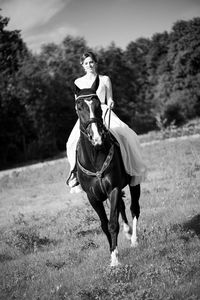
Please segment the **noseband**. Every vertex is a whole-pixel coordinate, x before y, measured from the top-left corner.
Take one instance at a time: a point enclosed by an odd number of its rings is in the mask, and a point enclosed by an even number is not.
[[[101,129],[103,126],[103,121],[99,118],[91,118],[86,122],[85,126],[85,130],[87,130],[88,126],[93,123],[95,123],[99,125],[100,125]]]

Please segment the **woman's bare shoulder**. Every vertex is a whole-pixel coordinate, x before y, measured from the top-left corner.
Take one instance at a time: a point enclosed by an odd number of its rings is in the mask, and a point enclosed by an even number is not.
[[[105,75],[100,75],[100,81],[101,79],[103,83],[107,86],[109,86],[111,84],[111,80],[110,80],[109,76]]]
[[[110,80],[109,76],[105,75],[99,75],[100,79],[105,83],[109,82]]]
[[[77,86],[82,82],[84,81],[85,74],[84,76],[76,78],[74,82]]]

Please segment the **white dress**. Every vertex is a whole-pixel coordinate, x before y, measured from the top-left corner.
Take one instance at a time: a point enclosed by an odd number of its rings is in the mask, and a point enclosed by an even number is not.
[[[111,111],[110,122],[110,131],[117,140],[119,144],[126,172],[132,177],[131,181],[131,185],[134,186],[140,184],[144,179],[146,175],[146,166],[143,161],[141,154],[141,149],[138,137],[137,135],[128,125],[121,121],[113,111]],[[70,165],[72,171],[75,167],[76,159],[76,147],[80,136],[79,123],[79,119],[78,119],[68,139],[67,144],[67,155]],[[105,116],[108,107],[105,103],[106,95],[106,86],[104,85],[103,76],[99,76],[100,81],[99,86],[96,92],[100,100],[103,113],[103,119],[107,127],[109,117],[108,112]]]

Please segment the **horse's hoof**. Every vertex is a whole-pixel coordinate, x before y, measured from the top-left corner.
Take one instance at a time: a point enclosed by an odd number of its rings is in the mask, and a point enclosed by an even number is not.
[[[118,252],[117,247],[111,254],[111,261],[110,265],[111,267],[115,267],[120,265],[118,258]]]
[[[131,248],[136,248],[138,245],[138,243],[136,239],[135,241],[131,241]]]
[[[118,261],[111,261],[110,266],[111,267],[117,267],[121,265],[122,264]]]
[[[128,224],[124,223],[123,226],[123,231],[125,235],[125,237],[129,240],[131,240],[132,229]]]

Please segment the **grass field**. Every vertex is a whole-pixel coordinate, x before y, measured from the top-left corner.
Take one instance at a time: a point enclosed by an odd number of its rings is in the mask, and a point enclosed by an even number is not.
[[[100,228],[98,219],[88,202],[85,194],[70,194],[65,182],[68,167],[67,163],[62,159],[35,169],[27,168],[20,172],[16,171],[9,175],[1,176],[0,183],[1,200],[0,204],[0,299],[5,300],[10,299],[53,300],[60,299],[79,300],[106,299],[158,300],[177,300],[181,299],[200,300],[200,139],[190,137],[184,140],[162,141],[155,144],[149,144],[142,148],[144,159],[148,166],[149,173],[146,181],[142,184],[141,205],[141,214],[138,225],[138,235],[139,247],[132,249],[120,230],[119,239],[119,256],[122,266],[115,268],[109,268],[110,256],[107,241]],[[127,213],[130,221],[130,214],[129,210],[130,200],[128,190],[125,188],[127,209]],[[110,204],[105,203],[107,211]]]

